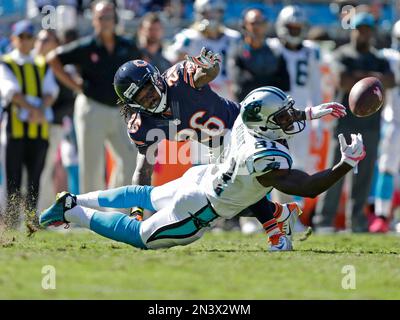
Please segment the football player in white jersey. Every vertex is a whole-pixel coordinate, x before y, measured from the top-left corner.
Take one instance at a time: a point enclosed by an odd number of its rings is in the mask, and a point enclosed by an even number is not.
[[[230,89],[231,82],[227,70],[226,63],[228,53],[241,37],[238,31],[228,28],[223,23],[223,18],[227,3],[223,0],[195,0],[194,4],[195,20],[194,24],[189,29],[184,29],[176,35],[173,43],[166,49],[166,56],[173,64],[184,59],[186,55],[195,56],[204,47],[211,51],[220,53],[221,57],[221,70],[218,76],[210,84],[213,90],[219,94],[229,99],[232,99],[232,93]]]
[[[311,175],[299,170],[291,169],[292,161],[289,151],[281,139],[286,139],[304,130],[305,121],[298,118],[293,99],[276,87],[261,87],[251,92],[241,103],[241,111],[233,127],[231,140],[221,163],[199,166],[189,169],[183,177],[159,187],[143,186],[129,186],[75,196],[69,193],[61,195],[53,206],[43,212],[40,217],[41,226],[58,225],[71,222],[90,229],[103,236],[144,249],[156,249],[188,244],[200,238],[206,230],[221,218],[231,218],[250,205],[258,201],[275,187],[285,193],[308,197],[314,197],[328,189],[361,161],[366,156],[361,135],[352,134],[352,143],[348,146],[343,135],[339,135],[339,142],[342,155],[341,161],[332,168]],[[91,208],[99,207],[128,208],[134,206],[140,206],[157,212],[145,221],[139,221],[119,212],[102,212]],[[280,243],[290,251],[291,242]],[[282,221],[286,217],[279,217]]]
[[[400,90],[398,85],[393,88],[386,91],[386,103],[385,108],[382,114],[383,119],[386,123],[386,127],[384,131],[381,139],[380,156],[378,162],[379,173],[377,179],[375,187],[375,216],[369,227],[369,231],[374,233],[379,232],[389,232],[389,221],[388,221],[394,190],[394,176],[399,173],[400,165]],[[381,52],[383,57],[387,59],[396,78],[396,83],[400,82],[400,20],[394,24],[392,32],[392,48],[384,49]]]
[[[285,59],[290,78],[290,90],[288,93],[296,102],[297,108],[303,110],[308,106],[319,105],[322,101],[320,61],[320,50],[317,44],[305,39],[307,31],[307,18],[305,13],[299,6],[291,5],[283,8],[279,14],[276,23],[276,31],[278,38],[273,38],[268,40],[269,45],[282,54]],[[310,140],[311,127],[307,127],[302,133],[296,136],[288,143],[294,160],[294,167],[310,173],[315,171],[315,164],[310,155]],[[319,121],[314,121],[312,127],[317,128],[321,125]]]

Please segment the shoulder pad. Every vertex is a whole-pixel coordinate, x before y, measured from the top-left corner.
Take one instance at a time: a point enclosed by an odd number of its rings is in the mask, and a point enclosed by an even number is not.
[[[246,165],[251,175],[252,174],[261,174],[277,169],[291,169],[293,161],[291,157],[287,148],[280,144],[276,142],[272,142],[263,140],[259,140],[256,144],[260,144],[261,148],[256,147],[257,151],[253,155],[246,159]]]

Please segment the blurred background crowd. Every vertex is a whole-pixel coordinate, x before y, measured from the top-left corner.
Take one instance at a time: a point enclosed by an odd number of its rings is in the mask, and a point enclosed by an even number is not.
[[[400,179],[400,113],[399,108],[400,42],[400,1],[393,0],[365,1],[335,1],[313,0],[304,1],[198,0],[122,0],[108,1],[68,0],[0,0],[0,82],[1,126],[0,223],[9,228],[18,228],[22,220],[33,224],[37,223],[37,212],[49,206],[57,193],[63,190],[79,193],[129,184],[136,165],[136,148],[126,135],[126,125],[120,115],[112,85],[114,73],[121,64],[132,59],[146,59],[163,72],[188,54],[197,55],[203,46],[222,54],[221,72],[210,86],[222,96],[239,102],[252,89],[266,85],[277,86],[291,95],[300,109],[335,99],[347,106],[349,90],[360,79],[369,76],[378,77],[387,89],[385,106],[379,113],[367,118],[357,118],[349,114],[345,119],[316,121],[289,142],[295,166],[310,173],[329,167],[341,159],[336,141],[338,133],[359,132],[363,134],[368,156],[359,166],[357,174],[350,175],[317,199],[299,199],[276,192],[271,195],[272,199],[280,202],[301,201],[304,210],[299,227],[310,224],[319,232],[400,232]],[[153,175],[153,184],[160,184],[180,176],[190,166],[177,164],[159,164]],[[222,228],[238,228],[247,233],[262,230],[253,219],[243,219]],[[204,163],[204,152],[193,147],[191,165]],[[166,152],[174,142],[164,142],[159,152]]]

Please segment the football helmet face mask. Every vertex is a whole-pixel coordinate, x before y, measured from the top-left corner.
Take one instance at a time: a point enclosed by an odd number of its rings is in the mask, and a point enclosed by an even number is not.
[[[279,38],[285,42],[289,43],[290,45],[297,46],[301,44],[306,37],[306,30],[307,20],[306,16],[304,12],[300,7],[296,6],[285,6],[281,11],[278,16],[276,24],[276,31]]]
[[[215,32],[222,26],[223,22],[223,18],[226,7],[225,1],[221,0],[195,0],[194,5],[195,17],[198,22],[199,30],[202,32],[206,31]]]
[[[304,130],[305,126],[305,120],[299,120],[296,114],[297,111],[294,107],[294,100],[288,95],[278,88],[269,86],[265,86],[254,90],[247,95],[241,103],[241,116],[244,123],[247,127],[252,135],[265,138],[272,140],[283,139],[287,139]]]
[[[121,101],[136,111],[151,114],[156,114],[164,112],[167,108],[167,88],[165,82],[157,68],[142,60],[135,60],[124,63],[116,72],[114,79],[114,88]]]

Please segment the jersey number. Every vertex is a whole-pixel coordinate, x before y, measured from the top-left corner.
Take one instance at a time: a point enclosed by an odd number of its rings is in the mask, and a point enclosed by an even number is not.
[[[166,77],[166,81],[169,87],[173,86],[179,79],[179,77],[178,70],[174,69],[170,69],[167,74]]]
[[[190,128],[185,129],[181,130],[177,133],[177,140],[185,140],[188,138],[194,138],[196,135],[196,131],[198,130],[203,134],[200,138],[200,142],[207,141],[212,137],[222,135],[225,128],[225,123],[219,118],[215,116],[209,118],[203,122],[201,121],[203,117],[206,113],[206,111],[199,111],[192,115],[189,122]]]
[[[223,121],[219,118],[215,116],[209,118],[205,122],[201,123],[199,120],[206,114],[206,111],[200,111],[198,112],[197,112],[191,117],[190,122],[190,126],[191,128],[196,130],[197,129],[203,131],[208,135],[210,136],[214,136],[222,134],[224,129],[225,129],[225,125]]]
[[[308,61],[306,60],[298,60],[296,66],[296,84],[300,86],[305,86],[308,76]]]
[[[226,60],[227,53],[225,49],[222,49],[221,52],[222,59],[221,74],[224,77],[228,76],[227,75],[226,66],[226,62],[227,58]]]
[[[272,141],[270,141],[260,140],[255,143],[255,149],[277,149],[276,142]]]

